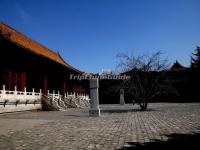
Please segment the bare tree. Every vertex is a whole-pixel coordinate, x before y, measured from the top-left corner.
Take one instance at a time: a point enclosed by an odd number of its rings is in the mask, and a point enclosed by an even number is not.
[[[194,53],[192,53],[193,56],[191,58],[191,68],[195,71],[199,72],[200,68],[200,47],[198,46],[197,46]]]
[[[124,82],[124,87],[128,89],[129,94],[133,97],[135,102],[139,104],[142,110],[146,110],[149,102],[150,101],[156,96],[162,95],[167,93],[172,90],[172,88],[169,79],[167,79],[165,75],[165,71],[169,68],[170,64],[169,64],[167,59],[161,59],[161,54],[163,54],[159,51],[150,55],[141,55],[136,57],[136,56],[123,53],[118,54],[117,57],[118,57],[120,61],[118,65],[119,68],[121,73],[128,75],[130,75],[130,79]]]

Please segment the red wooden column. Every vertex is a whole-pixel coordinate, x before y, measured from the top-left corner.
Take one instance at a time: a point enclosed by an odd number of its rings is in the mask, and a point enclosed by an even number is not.
[[[26,83],[26,72],[22,72],[21,77],[21,90],[23,91],[25,89]]]
[[[44,95],[47,95],[47,77],[45,75],[44,80],[44,90],[43,88]]]

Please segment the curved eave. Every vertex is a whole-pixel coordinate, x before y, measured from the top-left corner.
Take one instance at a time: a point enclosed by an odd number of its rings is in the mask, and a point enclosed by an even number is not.
[[[39,53],[33,51],[26,47],[25,47],[17,42],[16,42],[12,40],[7,37],[4,36],[4,38],[5,38],[14,44],[28,51],[29,52],[33,53],[37,55],[48,59],[52,61],[57,63],[57,64],[61,65],[66,68],[71,70],[79,74],[83,74],[83,72],[77,69],[66,63],[61,63],[55,60],[49,58],[49,57],[42,55]]]

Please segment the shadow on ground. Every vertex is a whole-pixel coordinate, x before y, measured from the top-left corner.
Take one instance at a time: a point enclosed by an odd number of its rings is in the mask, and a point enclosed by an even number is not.
[[[195,133],[191,134],[171,134],[166,136],[169,138],[167,141],[155,140],[151,140],[153,141],[149,142],[142,144],[133,142],[129,142],[126,144],[127,146],[122,148],[121,150],[152,150],[171,149],[178,149],[176,150],[185,149],[192,150],[199,149],[200,143],[200,133]]]

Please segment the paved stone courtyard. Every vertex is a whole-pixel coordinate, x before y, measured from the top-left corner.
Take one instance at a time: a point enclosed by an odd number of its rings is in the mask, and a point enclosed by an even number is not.
[[[4,150],[9,149],[23,150],[26,149],[40,150],[55,149],[105,149],[107,150],[127,148],[131,147],[130,143],[146,143],[157,140],[163,141],[167,141],[170,135],[175,133],[178,134],[189,134],[200,133],[200,103],[189,103],[185,104],[169,103],[157,103],[148,105],[150,110],[146,111],[139,111],[137,106],[127,105],[123,106],[115,105],[101,105],[103,112],[100,117],[89,117],[88,110],[79,110],[71,109],[65,112],[23,112],[8,114],[0,114],[0,149]],[[113,110],[111,113],[107,113],[107,110]],[[117,110],[128,110],[126,111],[115,111]]]

